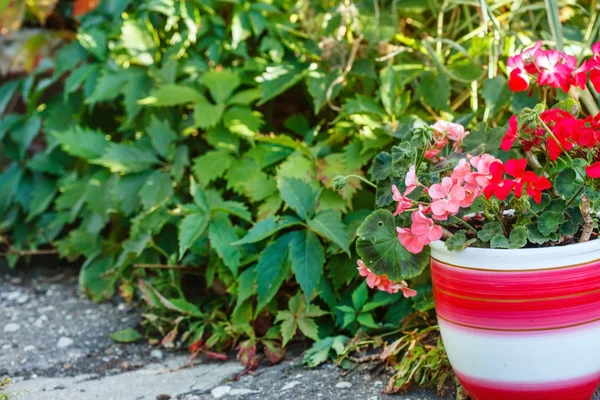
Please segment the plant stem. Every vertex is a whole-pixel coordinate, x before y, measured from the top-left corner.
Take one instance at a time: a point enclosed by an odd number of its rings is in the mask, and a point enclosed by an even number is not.
[[[362,177],[358,175],[348,175],[344,177],[346,179],[350,178],[354,178],[358,179],[371,186],[375,188],[377,188],[377,185],[376,185],[365,178]]]
[[[469,229],[476,233],[478,232],[474,227],[462,219],[457,217],[453,215],[449,215],[449,216],[462,224]]]
[[[568,201],[565,207],[565,208],[569,206],[576,198],[584,189],[586,186],[585,182],[578,190]]]

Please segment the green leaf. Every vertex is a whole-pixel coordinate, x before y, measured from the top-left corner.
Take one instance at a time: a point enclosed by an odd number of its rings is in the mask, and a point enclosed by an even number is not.
[[[65,81],[65,93],[71,93],[75,91],[80,88],[84,81],[95,71],[99,70],[100,66],[99,64],[85,64],[72,71]]]
[[[241,258],[241,254],[239,248],[230,244],[239,239],[231,223],[225,214],[217,214],[211,219],[209,226],[209,230],[210,246],[215,250],[226,266],[230,269],[234,276],[237,276]]]
[[[322,274],[323,266],[325,262],[325,256],[323,248],[316,234],[310,231],[300,231],[293,239],[290,243],[290,257],[292,265],[292,269],[295,275],[297,280],[305,294],[307,301],[310,301],[311,296]]]
[[[128,328],[112,333],[110,336],[111,339],[117,342],[122,343],[130,343],[135,342],[144,338],[138,331],[132,328]]]
[[[225,104],[235,90],[241,83],[239,75],[227,69],[219,71],[209,71],[205,73],[202,78],[202,82],[208,89],[216,103],[220,103]]]
[[[419,254],[411,254],[402,246],[397,237],[395,218],[389,210],[379,209],[370,214],[357,230],[358,238],[356,244],[357,252],[367,266],[375,273],[379,275],[387,275],[390,280],[398,281],[419,275],[429,263],[429,248],[427,247]]]
[[[189,192],[192,196],[196,205],[204,212],[208,213],[209,207],[208,201],[206,195],[204,191],[195,181],[193,177],[190,177],[190,185]]]
[[[113,172],[128,173],[133,173],[143,171],[149,169],[154,165],[160,163],[152,148],[138,142],[131,144],[123,144],[114,142],[110,142],[103,154],[100,158],[89,161],[92,163],[102,165],[108,168]]]
[[[374,158],[373,165],[371,169],[371,175],[374,180],[378,181],[386,179],[390,175],[391,171],[392,161],[392,157],[390,153],[386,152],[381,152]]]
[[[425,103],[427,104],[435,110],[440,110],[449,111],[450,84],[447,76],[443,73],[437,73],[429,71],[421,75],[419,90],[420,95],[423,97]]]
[[[169,199],[174,194],[171,177],[167,172],[161,171],[155,171],[149,176],[139,193],[140,199],[145,209],[149,209]]]
[[[507,84],[506,78],[503,76],[496,76],[496,77],[485,80],[483,85],[482,96],[484,99],[491,115],[493,115],[505,105],[510,100],[512,92],[510,90]]]
[[[248,222],[252,222],[252,216],[246,204],[240,202],[234,201],[222,201],[217,204],[211,207],[211,211],[222,211],[227,213],[238,217]]]
[[[36,175],[34,178],[35,189],[31,198],[30,207],[26,222],[30,221],[35,217],[43,213],[48,207],[57,193],[56,181],[49,179],[42,175]]]
[[[150,121],[150,123],[146,131],[150,138],[153,146],[157,153],[165,159],[168,158],[171,144],[177,139],[177,135],[172,129],[166,120],[161,121],[157,117],[153,115]]]
[[[565,168],[560,170],[556,176],[554,184],[554,188],[559,195],[563,196],[568,199],[575,195],[582,185],[584,183],[577,183],[577,175],[575,169],[571,168]]]
[[[27,151],[34,139],[38,134],[42,126],[42,119],[37,115],[28,118],[21,124],[16,125],[9,134],[10,136],[18,146],[19,158],[24,159]]]
[[[484,152],[494,152],[498,150],[504,136],[507,131],[507,127],[496,127],[489,129],[487,123],[481,122],[472,129],[470,134],[464,139],[465,148],[471,151],[480,148]]]
[[[309,368],[313,368],[329,360],[331,354],[331,350],[335,350],[336,355],[341,355],[344,350],[349,338],[342,335],[334,337],[328,337],[315,342],[313,346],[304,353],[303,361]]]
[[[94,104],[99,102],[112,100],[121,94],[130,75],[124,71],[116,72],[118,73],[104,71],[100,77],[96,81],[93,93],[84,102],[88,104]]]
[[[396,99],[395,90],[395,73],[394,69],[390,66],[382,69],[380,73],[381,84],[380,89],[380,94],[382,102],[386,111],[390,115],[394,115],[394,104]]]
[[[288,206],[294,210],[302,219],[306,220],[312,217],[315,214],[317,194],[313,190],[310,185],[299,179],[279,176],[277,182],[277,186],[282,198]]]
[[[224,174],[229,168],[234,159],[233,155],[229,151],[221,149],[221,150],[210,151],[194,159],[193,164],[192,171],[199,184],[205,187],[211,182],[223,176]]]
[[[332,71],[331,73],[327,73],[319,71],[310,71],[306,80],[307,89],[313,100],[314,113],[318,114],[327,102],[327,92],[332,82],[341,74],[337,71]],[[343,85],[340,84],[333,87],[331,94],[331,99],[332,101],[336,99]]]
[[[148,25],[144,24],[141,19],[126,19],[123,23],[121,30],[121,39],[123,47],[127,50],[131,58],[131,61],[135,63],[148,66],[154,63],[153,53],[156,52],[156,46],[152,34],[148,29]]]
[[[281,230],[293,226],[302,225],[302,222],[293,216],[284,216],[286,215],[280,217],[270,216],[265,219],[258,222],[254,225],[242,239],[232,243],[232,245],[239,245],[253,243],[260,241],[269,237]]]
[[[256,293],[257,287],[256,289],[257,270],[256,266],[252,266],[241,273],[238,279],[238,284],[236,305],[236,309],[241,308],[242,303]]]
[[[52,135],[57,139],[60,144],[62,149],[69,154],[75,157],[82,158],[89,160],[101,157],[108,145],[108,142],[104,134],[77,126],[63,132],[52,132]]]
[[[214,105],[206,101],[197,102],[194,106],[194,116],[195,126],[205,129],[210,128],[216,126],[221,119],[225,108],[223,104]]]
[[[152,90],[150,96],[138,101],[139,104],[151,106],[173,106],[191,103],[202,102],[207,102],[206,98],[199,92],[193,88],[174,84],[163,84]]]
[[[352,302],[354,308],[351,312],[360,311],[366,303],[368,299],[368,288],[366,282],[363,282],[353,291],[351,296]]]
[[[445,243],[446,247],[449,251],[456,251],[458,252],[463,250],[468,246],[468,241],[465,232],[461,230],[457,232],[452,236],[447,239]]]
[[[95,27],[90,29],[80,29],[76,37],[82,47],[86,49],[90,53],[94,55],[97,59],[102,61],[106,60],[107,52],[108,48],[107,43],[108,43],[106,33],[102,30]]]
[[[249,105],[261,98],[262,94],[261,90],[258,88],[254,89],[251,89],[240,91],[236,93],[226,102],[230,105]]]
[[[549,235],[557,231],[565,219],[564,212],[546,211],[540,215],[537,226],[540,233],[545,236]]]
[[[501,222],[491,222],[484,224],[481,230],[477,232],[477,237],[484,242],[489,242],[494,236],[503,234],[503,228]]]
[[[290,232],[283,235],[269,245],[264,249],[257,265],[257,286],[258,302],[256,314],[275,296],[281,285],[287,276],[289,269],[289,245],[298,232]]]
[[[310,228],[318,234],[336,244],[350,257],[349,240],[344,225],[341,220],[341,213],[329,210],[320,213],[314,218],[306,222]]]
[[[14,163],[0,174],[0,195],[0,217],[6,211],[16,195],[18,187],[19,187],[24,174],[22,170],[17,163]]]
[[[370,328],[377,329],[379,328],[379,326],[374,320],[372,314],[368,313],[362,313],[358,315],[357,320],[358,321],[360,325]]]
[[[7,106],[15,93],[19,87],[22,81],[17,79],[7,81],[0,86],[0,116],[3,116]]]
[[[114,293],[114,288],[113,279],[107,274],[114,267],[114,257],[110,256],[97,257],[93,256],[88,258],[81,268],[79,275],[79,288],[94,301],[100,301],[108,299],[112,297]],[[91,248],[98,249],[97,244]]]
[[[527,244],[527,240],[529,236],[529,233],[526,227],[522,226],[517,226],[519,227],[514,228],[509,237],[509,239],[501,235],[497,235],[492,238],[490,245],[493,248],[508,248],[515,249],[523,247]]]
[[[209,222],[209,216],[203,213],[194,213],[186,216],[179,225],[179,259],[182,259],[185,251],[191,247],[195,241],[199,239],[206,229]]]
[[[263,91],[262,98],[257,105],[259,106],[284,92],[291,87],[304,78],[308,72],[308,65],[303,64],[301,65],[284,64],[280,65],[267,67],[266,70],[257,80],[261,84]]]

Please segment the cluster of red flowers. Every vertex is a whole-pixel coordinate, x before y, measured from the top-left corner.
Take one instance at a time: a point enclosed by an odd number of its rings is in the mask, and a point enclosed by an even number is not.
[[[511,90],[518,92],[528,90],[534,79],[539,86],[548,86],[568,92],[572,85],[585,89],[588,70],[590,74],[590,79],[596,90],[600,90],[600,42],[592,46],[593,57],[578,66],[576,58],[556,50],[546,50],[541,48],[543,42],[539,41],[533,46],[518,54],[511,57],[506,61],[509,69],[509,79],[508,84]]]
[[[584,156],[591,151],[594,158],[600,147],[600,114],[594,116],[590,115],[584,119],[580,119],[561,109],[551,109],[545,111],[539,116],[551,133],[551,135],[542,124],[534,126],[536,128],[519,127],[516,116],[510,117],[508,130],[502,141],[501,149],[509,151],[517,138],[525,151],[529,151],[533,148],[538,148],[546,152],[552,161],[556,161],[563,152],[575,153]],[[593,178],[600,178],[600,162],[595,162],[586,168],[587,175]]]

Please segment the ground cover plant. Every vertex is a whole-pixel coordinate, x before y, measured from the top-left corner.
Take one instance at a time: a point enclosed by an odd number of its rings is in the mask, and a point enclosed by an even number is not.
[[[450,380],[447,364],[431,329],[433,304],[427,275],[403,275],[418,293],[414,298],[370,291],[356,272],[355,231],[374,208],[393,204],[392,184],[401,185],[392,170],[385,176],[386,151],[394,162],[411,145],[427,138],[428,127],[440,119],[460,124],[471,132],[463,141],[464,147],[495,153],[507,131],[509,116],[539,102],[538,93],[509,91],[507,56],[540,40],[581,60],[590,54],[600,24],[595,2],[462,1],[300,2],[286,1],[106,1],[94,2],[57,2],[44,19],[62,45],[43,58],[38,52],[48,35],[35,35],[23,46],[26,74],[8,79],[0,87],[0,251],[10,265],[34,261],[37,254],[56,252],[62,259],[81,263],[80,287],[97,302],[117,294],[145,305],[145,335],[166,347],[188,347],[192,353],[222,358],[234,348],[243,364],[255,369],[263,355],[273,363],[281,358],[288,343],[301,335],[315,341],[305,360],[312,367],[332,357],[349,367],[350,351],[384,346],[388,339],[403,339],[383,354],[387,363],[401,370],[387,390],[398,391],[413,383],[434,384]],[[22,8],[13,20],[0,22],[2,27],[37,25],[37,13]],[[582,112],[596,114],[595,90],[589,85],[581,94]],[[21,2],[0,3],[0,10],[10,10]],[[405,354],[419,349],[419,362]],[[122,340],[138,337],[131,333],[116,336]],[[436,365],[435,374],[426,372],[426,365]]]

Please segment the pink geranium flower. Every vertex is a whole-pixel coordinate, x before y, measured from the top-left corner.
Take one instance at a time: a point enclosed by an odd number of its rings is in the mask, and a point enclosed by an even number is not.
[[[369,269],[366,266],[362,260],[357,260],[358,267],[357,269],[360,275],[367,278],[366,280],[367,284],[371,289],[376,288],[391,294],[397,293],[398,291],[402,291],[404,297],[413,297],[418,293],[414,290],[410,289],[405,281],[403,279],[401,282],[395,283],[391,281],[385,276],[379,276],[375,274]]]
[[[397,227],[396,229],[398,234],[398,238],[401,243],[406,249],[408,251],[414,254],[420,253],[424,249],[424,244],[420,241],[418,236],[414,233],[410,229]]]
[[[530,79],[525,69],[525,65],[524,60],[521,54],[510,57],[507,61],[507,66],[509,69],[509,76],[508,85],[511,90],[517,92],[524,91],[528,89],[530,84]]]
[[[452,180],[457,184],[461,184],[462,185],[465,181],[466,176],[471,173],[471,167],[466,159],[461,159],[454,169],[451,175]]]
[[[442,120],[440,120],[430,127],[449,139],[455,141],[462,141],[470,132],[466,131],[462,125]]]
[[[415,167],[414,165],[410,166],[410,167],[405,179],[405,183],[406,187],[405,195],[412,193],[419,183],[418,180],[416,173]]]
[[[424,245],[428,245],[430,242],[438,240],[442,237],[443,231],[441,226],[435,224],[433,220],[425,216],[422,211],[422,207],[420,209],[413,212],[411,216],[412,221],[411,230],[413,234],[417,236],[418,240]]]
[[[396,185],[392,185],[393,200],[398,202],[396,210],[393,215],[395,216],[400,214],[412,207],[412,201],[404,195],[402,195]]]
[[[431,185],[428,193],[433,201],[431,204],[432,213],[438,217],[447,217],[448,214],[456,214],[460,207],[460,203],[466,198],[466,193],[463,187],[454,183],[450,177],[443,178],[441,183]]]
[[[548,85],[555,88],[563,88],[563,90],[568,91],[570,73],[574,69],[562,61],[567,61],[562,53],[556,50],[541,50],[535,53],[535,63],[540,70],[538,78],[538,84],[543,85]]]

